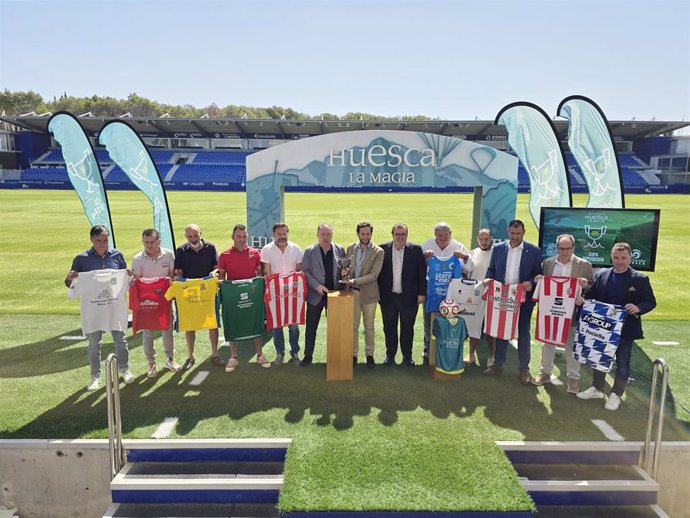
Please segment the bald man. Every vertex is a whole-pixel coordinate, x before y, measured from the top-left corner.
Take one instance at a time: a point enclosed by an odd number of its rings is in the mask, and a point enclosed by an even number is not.
[[[194,279],[206,277],[215,272],[218,266],[219,258],[215,246],[211,243],[203,240],[200,227],[195,224],[189,224],[185,229],[185,236],[188,242],[177,248],[175,255],[175,278],[185,278]],[[195,344],[195,331],[185,331],[188,356],[182,368],[187,371],[195,364],[194,348]],[[224,364],[218,356],[218,346],[219,332],[217,327],[216,329],[209,329],[209,337],[212,355],[211,360],[212,364],[220,366]]]

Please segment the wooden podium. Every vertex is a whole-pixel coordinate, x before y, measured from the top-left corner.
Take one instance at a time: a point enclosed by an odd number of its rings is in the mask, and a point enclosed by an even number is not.
[[[354,333],[353,329],[354,321],[354,296],[351,290],[330,291],[327,295],[327,348],[326,369],[327,381],[353,380],[353,353]]]

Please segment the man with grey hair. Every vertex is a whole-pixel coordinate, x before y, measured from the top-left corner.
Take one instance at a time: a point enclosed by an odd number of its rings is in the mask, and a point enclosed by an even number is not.
[[[434,238],[427,239],[422,245],[422,250],[427,261],[434,256],[441,259],[446,259],[454,255],[463,262],[463,273],[471,271],[473,264],[472,259],[469,254],[469,250],[460,242],[452,238],[452,230],[449,224],[444,221],[440,221],[434,227]],[[429,360],[431,317],[431,313],[424,311],[424,341],[423,362],[426,366]]]
[[[317,228],[317,243],[304,250],[302,261],[302,269],[307,279],[308,287],[305,329],[305,351],[300,366],[307,367],[312,363],[317,331],[323,309],[327,306],[327,292],[339,289],[339,282],[341,278],[341,273],[337,258],[343,257],[346,253],[341,246],[332,242],[333,232],[332,226],[326,223],[320,223]]]
[[[169,280],[174,277],[174,255],[172,251],[161,247],[160,232],[154,228],[150,228],[143,231],[142,236],[143,250],[134,256],[131,269],[136,279],[151,279],[161,277]],[[173,372],[179,371],[181,367],[174,358],[175,353],[173,331],[173,320],[171,316],[169,329],[162,330],[162,340],[166,356],[165,368]],[[156,354],[154,345],[155,331],[148,329],[143,329],[143,337],[142,342],[145,355],[148,361],[147,377],[152,378],[157,376]]]
[[[556,276],[577,278],[581,287],[585,289],[592,285],[593,279],[593,271],[591,263],[574,255],[575,238],[570,234],[561,234],[556,238],[557,255],[546,259],[542,263],[542,274],[535,277],[538,282],[545,276]],[[577,319],[573,317],[566,341],[565,350],[567,373],[567,392],[574,394],[579,393],[580,364],[573,356],[573,347],[577,324]],[[541,349],[541,372],[531,380],[533,384],[539,386],[551,382],[556,348],[555,345],[543,343]]]

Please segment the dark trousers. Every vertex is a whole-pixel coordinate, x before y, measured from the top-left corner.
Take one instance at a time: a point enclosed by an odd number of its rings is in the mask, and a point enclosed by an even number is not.
[[[327,298],[323,296],[320,302],[316,305],[312,305],[311,303],[307,303],[306,312],[305,335],[305,343],[304,358],[311,360],[313,356],[317,331],[321,317],[322,311],[326,305]]]
[[[382,315],[387,357],[393,359],[397,353],[398,347],[398,320],[400,324],[399,342],[402,355],[405,360],[411,359],[414,334],[414,326],[418,310],[418,304],[406,305],[401,294],[393,294],[392,302],[384,303],[380,303]]]
[[[531,356],[531,337],[530,330],[531,318],[534,307],[534,303],[522,303],[518,320],[518,351],[519,369],[529,369],[529,365]],[[507,356],[508,340],[496,339],[495,361],[494,366],[502,368],[506,362]]]
[[[623,396],[630,372],[630,364],[633,341],[620,339],[618,348],[615,355],[616,361],[616,370],[612,392],[619,396]],[[592,369],[593,386],[599,391],[603,391],[605,387],[605,383],[606,373]]]

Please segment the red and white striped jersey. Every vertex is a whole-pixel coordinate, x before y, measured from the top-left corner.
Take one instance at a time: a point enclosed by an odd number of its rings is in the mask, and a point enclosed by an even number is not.
[[[307,291],[307,283],[305,274],[301,272],[292,272],[284,274],[276,273],[271,275],[266,283],[264,299],[267,321],[267,330],[284,327],[290,325],[303,325],[305,321],[305,306]]]
[[[520,305],[525,299],[525,293],[522,284],[513,284],[509,285],[503,284],[495,280],[491,280],[487,286],[482,298],[486,301],[486,306],[484,332],[488,335],[500,339],[509,340],[516,337],[517,333],[517,326],[519,315]]]
[[[537,283],[532,300],[539,303],[537,317],[537,321],[535,337],[538,341],[560,347],[565,347],[575,308],[575,301],[582,291],[577,278],[573,277],[545,276]]]

